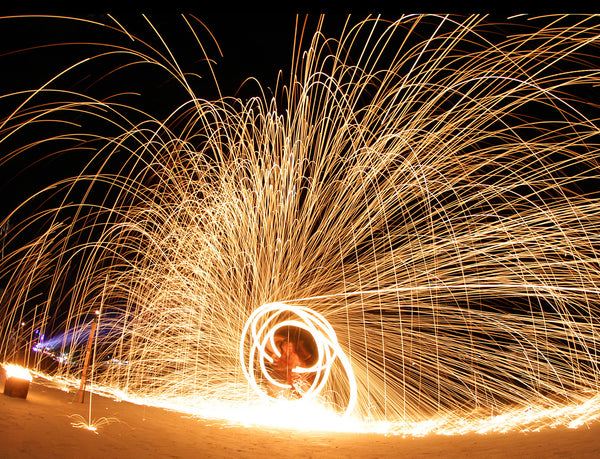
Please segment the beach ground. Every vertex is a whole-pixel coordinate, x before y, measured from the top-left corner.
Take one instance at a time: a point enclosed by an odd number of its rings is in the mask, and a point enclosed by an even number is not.
[[[93,395],[91,419],[100,426],[96,432],[74,426],[79,422],[89,421],[89,403],[76,403],[76,391],[66,392],[47,380],[35,376],[26,399],[15,398],[0,394],[0,458],[135,458],[142,457],[179,458],[286,457],[429,458],[584,458],[600,457],[600,421],[572,429],[564,427],[544,429],[538,432],[519,432],[457,435],[453,436],[431,435],[420,437],[408,437],[374,434],[315,432],[267,428],[234,426],[224,422],[203,419],[168,410],[116,401],[109,398]],[[0,388],[4,389],[4,374],[0,378]]]

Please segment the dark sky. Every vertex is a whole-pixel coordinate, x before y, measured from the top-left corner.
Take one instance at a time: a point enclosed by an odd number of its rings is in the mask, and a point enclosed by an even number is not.
[[[240,95],[243,99],[258,94],[258,88],[252,85],[238,94],[237,91],[244,80],[255,76],[267,92],[275,87],[278,72],[282,69],[285,80],[289,73],[294,46],[294,39],[297,17],[296,13],[234,11],[227,13],[204,12],[190,10],[186,15],[195,28],[210,57],[214,59],[216,76],[224,96]],[[98,27],[66,20],[44,18],[12,19],[0,19],[0,94],[37,88],[54,75],[79,60],[102,51],[100,47],[87,45],[47,46],[75,42],[111,43],[132,46],[126,35],[114,31],[108,32]],[[92,87],[90,94],[101,99],[116,92],[127,91],[141,92],[141,96],[128,102],[162,120],[189,98],[179,85],[167,80],[166,72],[155,72],[143,66],[115,73],[99,82],[98,78],[114,68],[115,61],[96,60],[55,83],[54,87],[86,93]],[[82,166],[72,156],[45,160],[43,167],[33,166],[35,158],[44,157],[45,150],[22,155],[22,159],[0,166],[0,193],[3,197],[0,213],[0,218],[35,190],[54,181],[53,171],[60,171],[63,176],[70,176]],[[146,11],[147,17],[162,36],[184,71],[202,75],[202,80],[194,79],[194,91],[199,98],[215,99],[218,94],[201,50],[179,12]],[[132,34],[150,43],[162,53],[167,52],[141,13],[125,13],[113,12],[113,16]],[[327,36],[338,37],[346,18],[344,14],[326,14],[324,31]],[[15,109],[24,96],[0,98],[0,120]],[[22,138],[0,142],[0,158],[29,140],[24,132]],[[305,38],[301,49],[305,49],[319,19],[318,13],[312,13],[308,16]],[[89,20],[115,24],[105,14],[85,13],[76,16]],[[211,30],[223,53],[222,58],[210,35],[191,16],[198,18]],[[55,135],[54,131],[43,132],[37,126],[34,135]],[[387,19],[398,18],[399,13],[385,15]],[[307,15],[299,13],[298,20],[301,24]],[[357,21],[365,15],[354,15],[352,20]],[[38,47],[31,51],[16,52],[30,47]],[[38,103],[48,101],[38,97]],[[27,173],[21,173],[26,167],[30,167]],[[135,49],[144,49],[136,44]]]
[[[60,45],[64,43],[82,42],[119,44],[142,50],[144,46],[134,45],[122,34],[103,31],[99,27],[66,20],[43,18],[0,19],[0,122],[4,121],[25,99],[27,95],[16,92],[36,89],[73,63],[102,51],[99,46],[79,45]],[[295,14],[259,13],[206,14],[191,12],[209,28],[217,40],[223,54],[222,58],[209,34],[188,15],[209,55],[216,61],[215,72],[224,95],[233,95],[247,77],[256,77],[265,88],[274,87],[279,69],[287,73],[294,44]],[[55,83],[52,87],[93,95],[98,98],[123,91],[138,91],[142,96],[128,99],[129,103],[161,119],[188,99],[188,95],[166,77],[166,73],[153,71],[149,66],[140,66],[117,73],[98,83],[97,79],[113,69],[118,60],[91,62]],[[77,175],[90,156],[70,153],[48,156],[63,146],[55,142],[46,146],[36,147],[20,152],[18,158],[0,163],[0,221],[35,192],[59,180]],[[181,15],[174,12],[168,14],[150,12],[146,15],[163,37],[184,71],[201,74],[204,80],[194,80],[196,96],[208,99],[216,98],[217,94],[201,50]],[[74,122],[80,122],[80,127],[66,126],[62,132],[60,125],[39,123],[6,138],[7,130],[0,130],[0,158],[5,160],[8,154],[31,142],[66,132],[100,131],[94,126],[85,126],[89,119],[75,117]],[[132,34],[152,44],[162,53],[166,53],[149,24],[140,14],[113,13],[114,17]],[[60,205],[60,197],[53,202],[37,202],[11,217],[10,226],[14,227],[44,207]],[[104,14],[85,14],[77,16],[90,20],[113,24]],[[53,102],[54,98],[41,96],[28,106]],[[25,242],[18,239],[8,246],[13,248]],[[310,18],[313,26],[319,18],[316,14]],[[251,90],[245,96],[259,95]],[[40,226],[36,223],[28,232]]]
[[[275,80],[277,70],[288,65],[293,45],[295,14],[271,13],[267,14],[251,13],[226,16],[217,14],[191,13],[209,27],[224,53],[221,59],[210,37],[190,15],[186,15],[196,29],[210,57],[217,60],[217,71],[224,86],[228,88],[233,87],[247,76],[256,76],[260,79]],[[115,42],[115,33],[102,33],[99,28],[57,19],[4,19],[0,25],[0,51],[5,53],[32,46],[75,41]],[[67,46],[46,49],[42,52],[28,52],[10,56],[10,60],[2,66],[1,80],[3,85],[3,93],[40,82],[73,61],[79,55],[83,56],[90,53],[91,48]],[[186,70],[203,72],[197,63],[204,56],[182,17],[177,12],[156,14],[149,12],[147,17],[161,34],[177,59]],[[148,23],[140,14],[123,14],[113,13],[114,17],[132,34],[151,43],[165,53]],[[110,18],[102,14],[85,14],[83,18],[115,25]],[[312,17],[316,23],[317,16]]]
[[[279,70],[287,77],[293,52],[296,15],[292,13],[236,12],[228,14],[191,12],[189,16],[194,15],[209,27],[218,42],[223,54],[222,58],[209,35],[199,24],[196,28],[209,55],[216,60],[215,72],[224,96],[234,95],[242,82],[249,77],[256,77],[265,90],[274,88]],[[124,34],[107,33],[94,26],[57,19],[0,19],[0,95],[37,88],[58,72],[77,61],[100,51],[98,47],[86,45],[55,46],[14,53],[27,48],[81,41],[103,43],[120,43],[124,46],[132,46]],[[166,79],[164,72],[154,73],[143,67],[114,74],[100,83],[95,80],[114,68],[114,62],[106,63],[98,59],[56,83],[55,87],[84,93],[91,84],[91,92],[100,97],[128,90],[140,92],[141,96],[131,103],[162,119],[187,100],[184,92]],[[80,162],[74,154],[46,157],[52,151],[41,147],[20,153],[20,159],[0,165],[0,220],[35,191],[56,181],[77,174],[86,161],[85,156]],[[205,79],[194,82],[197,97],[212,99],[217,96],[208,68],[202,61],[204,56],[180,14],[149,11],[147,16],[163,37],[184,71],[201,74]],[[125,14],[113,13],[114,17],[132,34],[149,42],[163,53],[166,52],[148,23],[140,14]],[[36,126],[32,131],[24,132],[12,139],[0,141],[0,158],[34,138],[55,135],[54,126],[45,131],[43,126]],[[344,15],[326,15],[325,31],[326,35],[338,37],[345,20]],[[15,109],[25,96],[0,97],[0,119],[4,119]],[[318,14],[310,14],[303,50],[318,21]],[[112,24],[110,18],[100,14],[82,14],[83,18]],[[241,97],[258,95],[257,88],[249,88]],[[40,97],[38,103],[50,101]],[[37,209],[26,209],[31,215]],[[0,131],[0,139],[4,138],[5,132]],[[35,163],[38,158],[43,158],[42,163]],[[305,20],[302,14],[298,21]],[[83,132],[88,127],[82,124]]]
[[[39,88],[60,72],[84,58],[98,54],[103,49],[96,45],[73,45],[74,42],[110,43],[147,51],[143,46],[131,43],[123,33],[105,31],[96,26],[57,18],[1,18],[0,23],[0,122],[4,121],[27,97],[27,93],[18,93]],[[235,12],[227,14],[191,12],[210,29],[218,42],[222,56],[208,33],[188,15],[210,57],[214,59],[216,76],[224,96],[238,95],[244,98],[259,95],[258,87],[251,87],[239,94],[235,94],[243,81],[250,77],[256,77],[267,92],[274,87],[280,70],[287,79],[292,58],[297,17],[294,13]],[[72,121],[80,125],[64,126],[54,123],[37,123],[6,138],[7,130],[0,131],[0,222],[33,193],[62,179],[76,176],[87,162],[88,155],[71,152],[52,155],[64,146],[58,141],[21,151],[16,159],[4,161],[9,154],[32,142],[64,133],[102,131],[88,118],[75,116]],[[99,99],[118,92],[135,91],[142,95],[127,101],[132,105],[162,119],[183,103],[190,97],[176,84],[168,80],[165,72],[157,72],[148,66],[140,66],[116,73],[98,83],[98,78],[113,70],[118,61],[97,59],[63,77],[49,87],[91,95]],[[218,94],[200,48],[181,15],[176,13],[157,13],[150,11],[147,16],[166,42],[184,71],[200,74],[204,80],[193,79],[195,93],[199,98],[214,99]],[[127,31],[155,47],[162,53],[167,52],[148,23],[140,14],[112,14]],[[45,208],[61,205],[63,194],[45,201],[39,200],[10,217],[11,227],[16,228],[30,216]],[[44,225],[37,221],[7,247],[7,253],[23,244]],[[342,15],[333,15],[326,20],[332,35],[337,36],[346,17]],[[25,107],[33,108],[40,104],[52,104],[56,100],[65,100],[63,96],[51,97],[41,95]],[[106,15],[85,13],[77,16],[92,21],[114,24]],[[305,42],[311,37],[319,18],[317,14],[310,14]],[[32,305],[38,301],[34,293],[46,294],[42,291],[32,292]],[[298,21],[305,21],[302,14]]]
[[[266,91],[274,88],[279,70],[288,75],[293,50],[296,21],[296,13],[258,12],[204,13],[192,11],[186,15],[195,28],[209,56],[214,59],[216,76],[224,96],[238,95],[244,98],[259,94],[256,86],[237,92],[243,81],[249,77],[256,77]],[[104,31],[97,26],[61,19],[39,18],[0,19],[0,91],[2,95],[39,88],[53,76],[79,60],[102,51],[99,46],[60,44],[77,42],[110,43],[146,50],[143,46],[134,45],[122,34]],[[54,83],[53,87],[91,94],[99,98],[122,91],[137,91],[142,95],[130,103],[162,120],[187,99],[187,94],[175,83],[168,80],[165,72],[155,72],[144,66],[119,72],[100,82],[98,78],[114,68],[118,60],[96,60]],[[26,154],[19,160],[0,165],[0,192],[4,197],[1,207],[1,217],[37,189],[54,181],[54,172],[60,171],[65,176],[73,175],[81,165],[71,157],[56,158],[49,162],[46,157],[43,167],[33,166],[35,159],[45,155],[45,151]],[[146,16],[162,36],[184,71],[202,75],[202,80],[194,79],[196,96],[210,100],[217,98],[218,94],[200,48],[180,13],[174,11],[169,13],[148,11]],[[111,13],[118,22],[132,34],[149,43],[162,53],[167,52],[141,13]],[[29,135],[40,136],[44,126],[11,141],[0,142],[0,156],[5,157],[7,153],[30,141]],[[19,105],[25,96],[0,97],[0,118],[3,119]],[[115,25],[105,14],[85,13],[76,16],[86,19]],[[326,20],[331,26],[332,33],[339,32],[344,19],[344,15],[333,15]],[[308,18],[309,37],[318,22],[318,14],[310,14]],[[204,23],[218,41],[223,57],[210,36],[192,15]],[[49,102],[48,98],[38,97],[36,103]],[[49,136],[57,134],[50,128],[43,134]],[[299,15],[299,22],[304,21],[305,15]]]

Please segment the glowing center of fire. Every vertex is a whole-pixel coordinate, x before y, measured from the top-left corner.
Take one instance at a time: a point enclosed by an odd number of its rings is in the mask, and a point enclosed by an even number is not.
[[[309,400],[320,394],[325,387],[336,387],[337,381],[332,385],[327,386],[334,364],[341,364],[347,378],[345,415],[350,414],[356,404],[357,392],[357,385],[350,362],[339,345],[334,330],[323,316],[304,306],[291,306],[281,303],[270,303],[262,306],[253,312],[245,325],[240,342],[240,358],[244,372],[252,388],[264,399],[270,400],[282,398]]]
[[[25,380],[32,382],[32,378],[31,374],[27,369],[20,366],[11,364],[6,364],[8,365],[4,365],[4,370],[5,368],[7,378],[13,378]]]

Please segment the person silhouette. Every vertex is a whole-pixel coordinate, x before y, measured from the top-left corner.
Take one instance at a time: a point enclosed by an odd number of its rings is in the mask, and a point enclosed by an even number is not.
[[[296,343],[281,335],[277,335],[273,338],[279,351],[279,356],[273,351],[269,352],[273,360],[271,367],[277,379],[288,384],[291,388],[287,390],[282,390],[270,384],[272,391],[277,395],[282,394],[289,397],[302,397],[310,385],[310,373],[302,372],[297,372],[298,368],[308,368],[307,361],[312,356],[306,349],[302,340],[298,340]]]

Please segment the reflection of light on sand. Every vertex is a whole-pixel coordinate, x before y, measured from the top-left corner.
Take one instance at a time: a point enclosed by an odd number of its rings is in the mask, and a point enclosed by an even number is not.
[[[460,435],[474,432],[479,434],[504,433],[511,431],[532,432],[563,425],[573,429],[600,420],[600,395],[588,396],[568,405],[561,405],[554,407],[529,406],[516,408],[485,417],[475,411],[471,417],[462,412],[435,417],[424,421],[416,422],[363,421],[351,416],[344,416],[332,408],[320,403],[318,399],[282,400],[274,400],[267,402],[257,396],[256,400],[242,402],[225,399],[204,399],[195,397],[181,398],[146,398],[129,395],[122,391],[92,384],[89,389],[96,394],[112,398],[118,402],[124,401],[140,405],[166,409],[206,419],[218,420],[232,425],[245,426],[262,426],[272,428],[294,429],[308,431],[370,433],[418,437],[432,434],[447,435]],[[94,430],[118,419],[115,418],[103,418],[87,423],[83,419],[79,422],[73,423],[74,427]],[[76,388],[78,384],[78,380],[67,380],[63,378],[60,383]],[[40,373],[46,380],[56,383],[52,378]],[[225,387],[222,393],[228,393]]]
[[[259,400],[254,403],[235,404],[225,401],[190,400],[189,403],[172,402],[167,400],[141,400],[125,399],[131,402],[162,407],[210,419],[218,419],[238,425],[249,425],[316,431],[372,433],[407,436],[422,436],[430,434],[459,435],[474,432],[482,434],[497,432],[502,433],[513,431],[538,431],[544,428],[565,425],[574,428],[596,420],[600,417],[600,396],[595,396],[581,403],[553,408],[520,407],[486,418],[474,415],[471,419],[462,412],[419,422],[407,422],[363,421],[350,417],[345,417],[314,400],[304,403],[296,401],[282,400],[269,403]]]
[[[222,406],[206,407],[206,411],[202,408],[200,413],[213,417],[216,412],[222,411],[228,421],[247,426],[262,426],[317,431],[354,432],[360,432],[362,428],[361,422],[341,415],[334,410],[320,404],[314,400],[293,401],[284,399],[266,403],[261,401],[243,406],[228,406],[225,401]]]
[[[518,430],[525,432],[539,431],[545,428],[566,425],[572,429],[597,420],[600,416],[600,394],[577,403],[570,405],[546,408],[533,406],[515,408],[502,413],[485,418],[475,416],[471,420],[462,413],[454,418],[448,416],[406,425],[402,427],[394,425],[389,433],[418,436],[434,433],[449,435],[474,432],[482,434],[497,432],[503,433]]]
[[[534,432],[547,428],[562,426],[577,428],[600,420],[600,394],[589,394],[569,405],[558,405],[554,407],[534,406],[518,407],[485,417],[475,411],[470,417],[463,412],[441,416],[418,422],[363,421],[351,416],[345,416],[315,399],[288,400],[284,399],[267,402],[261,398],[243,402],[225,399],[179,398],[160,398],[138,397],[117,389],[99,386],[92,383],[88,388],[93,393],[110,398],[117,402],[123,401],[139,405],[166,409],[205,419],[210,419],[241,426],[259,426],[310,431],[367,433],[419,437],[431,434],[447,435],[502,433],[513,431]],[[79,380],[53,377],[37,371],[31,371],[35,376],[65,391],[78,388]],[[86,424],[82,419],[77,428],[101,427],[118,419],[102,418]],[[223,393],[228,393],[225,387]]]

